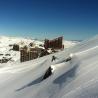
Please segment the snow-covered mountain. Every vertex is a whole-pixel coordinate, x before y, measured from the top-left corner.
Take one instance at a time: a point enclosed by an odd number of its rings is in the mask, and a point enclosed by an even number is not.
[[[53,54],[40,58],[22,63],[17,62],[17,61],[13,64],[8,64],[7,66],[3,66],[3,64],[0,69],[0,98],[98,98],[98,36],[96,36],[88,40],[82,42],[68,49],[66,49],[63,51]],[[52,66],[53,70],[53,74],[51,76],[44,80],[42,80],[42,78],[49,66]],[[54,55],[58,58],[53,62],[51,62],[52,55]],[[67,57],[68,59],[71,53],[71,60],[67,62],[66,61]]]
[[[13,61],[16,61],[20,59],[20,52],[18,51],[14,51],[10,49],[12,49],[11,45],[16,44],[20,45],[21,46],[29,45],[32,41],[36,47],[41,47],[39,46],[43,44],[43,42],[36,40],[35,40],[28,38],[16,37],[12,37],[0,36],[0,59],[2,59],[4,57],[8,58],[11,57]],[[6,54],[9,54],[7,57]]]
[[[80,43],[80,41],[76,40],[78,41],[73,41],[75,40],[71,41],[64,40],[63,43],[65,48],[69,48],[75,45]]]
[[[20,59],[20,52],[19,51],[15,51],[11,50],[13,48],[9,46],[12,46],[10,45],[17,44],[21,46],[30,45],[28,44],[32,43],[36,46],[34,47],[39,47],[44,48],[42,47],[44,43],[44,41],[37,40],[30,38],[16,37],[10,37],[4,36],[0,36],[0,59],[2,59],[4,57],[8,58],[12,58],[12,61],[16,61]],[[65,48],[68,48],[76,44],[75,42],[71,41],[64,41]],[[10,55],[7,55],[8,54]]]
[[[11,44],[23,44],[27,45],[31,42],[35,43],[37,45],[42,44],[44,43],[38,40],[35,40],[30,38],[16,37],[10,37],[4,36],[0,36],[0,47],[5,47],[6,45],[6,47]]]

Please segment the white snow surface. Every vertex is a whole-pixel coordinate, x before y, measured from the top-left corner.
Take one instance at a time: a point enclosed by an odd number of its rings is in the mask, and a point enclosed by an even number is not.
[[[2,57],[7,57],[5,58],[9,57],[5,55],[8,54],[10,54],[10,57],[12,57],[12,60],[15,61],[19,60],[20,58],[20,52],[19,51],[15,51],[11,50],[9,50],[13,48],[8,45],[10,45],[17,44],[21,46],[19,47],[23,46],[28,45],[32,42],[34,43],[35,47],[41,47],[38,45],[43,44],[43,42],[36,40],[34,40],[30,38],[14,37],[0,36],[0,54],[2,54],[4,55],[0,55],[0,59],[4,58]]]
[[[68,48],[73,46],[79,43],[79,41],[70,41],[64,40],[63,43],[65,48]]]
[[[1,65],[0,70],[0,98],[98,98],[98,36],[93,37],[93,38],[82,42],[77,45],[65,50],[58,53],[54,54],[47,56],[30,61],[25,62],[23,63],[19,63],[17,60],[16,62],[11,64],[12,63],[7,64],[7,66]],[[53,69],[53,74],[49,77],[46,79],[42,81],[42,78],[45,72],[48,68],[50,65],[54,70]],[[54,55],[58,58],[53,62],[51,62],[51,59],[52,55]],[[69,57],[71,55],[72,55],[72,59],[70,61],[66,62],[65,63],[65,59]]]

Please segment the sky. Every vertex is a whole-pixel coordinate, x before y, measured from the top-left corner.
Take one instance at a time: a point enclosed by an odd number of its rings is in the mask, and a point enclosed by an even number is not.
[[[0,0],[0,36],[6,35],[9,36],[18,36],[31,37],[40,39],[47,38],[54,38],[60,36],[64,36],[64,39],[71,40],[83,40],[91,37],[97,34],[98,34],[98,0]]]

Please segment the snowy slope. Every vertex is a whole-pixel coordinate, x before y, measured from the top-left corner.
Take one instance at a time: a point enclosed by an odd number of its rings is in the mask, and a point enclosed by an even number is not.
[[[0,54],[3,54],[1,55],[0,55],[0,59],[4,58],[2,57],[10,58],[11,57],[13,61],[13,62],[19,60],[20,58],[20,52],[11,50],[13,48],[8,45],[10,45],[17,44],[21,46],[29,45],[29,44],[33,42],[34,46],[36,47],[45,48],[43,47],[42,47],[44,43],[45,42],[41,41],[29,38],[18,37],[14,37],[0,36]],[[68,48],[76,44],[77,44],[78,40],[77,42],[71,41],[64,41],[65,48]],[[10,56],[6,56],[6,54],[10,54]]]
[[[8,57],[4,55],[9,54],[11,55],[9,56],[13,58],[13,61],[16,61],[20,59],[20,52],[19,51],[15,51],[11,50],[9,50],[13,48],[8,45],[10,45],[17,44],[21,46],[28,45],[32,42],[35,44],[33,45],[40,47],[39,45],[44,43],[43,42],[36,40],[38,41],[28,38],[16,37],[12,37],[0,36],[0,54],[4,54],[2,55],[0,55],[0,59],[2,59],[2,57]]]
[[[65,48],[69,48],[75,45],[81,43],[78,41],[70,41],[64,40],[63,43]]]
[[[30,61],[23,63],[15,62],[13,65],[9,64],[8,66],[4,66],[0,68],[0,98],[98,98],[98,36],[97,36],[93,38],[82,42],[77,45],[58,53],[47,56]],[[53,73],[50,77],[43,81],[42,82],[42,78],[45,72],[50,65],[55,69]],[[70,56],[69,55],[71,52],[73,55],[72,60],[68,62],[65,62],[65,59]],[[57,56],[58,59],[56,61],[52,62],[51,61],[51,56],[53,55]]]

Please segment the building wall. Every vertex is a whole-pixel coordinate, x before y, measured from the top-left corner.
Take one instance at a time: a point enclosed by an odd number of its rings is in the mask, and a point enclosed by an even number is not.
[[[52,48],[57,49],[61,49],[63,45],[62,46],[63,42],[63,37],[59,37],[58,38],[51,40],[49,40],[45,39],[44,45],[45,49]]]
[[[38,57],[38,52],[36,51],[30,51],[32,50],[26,51],[28,50],[21,49],[20,52],[20,61],[23,62],[35,59]]]

